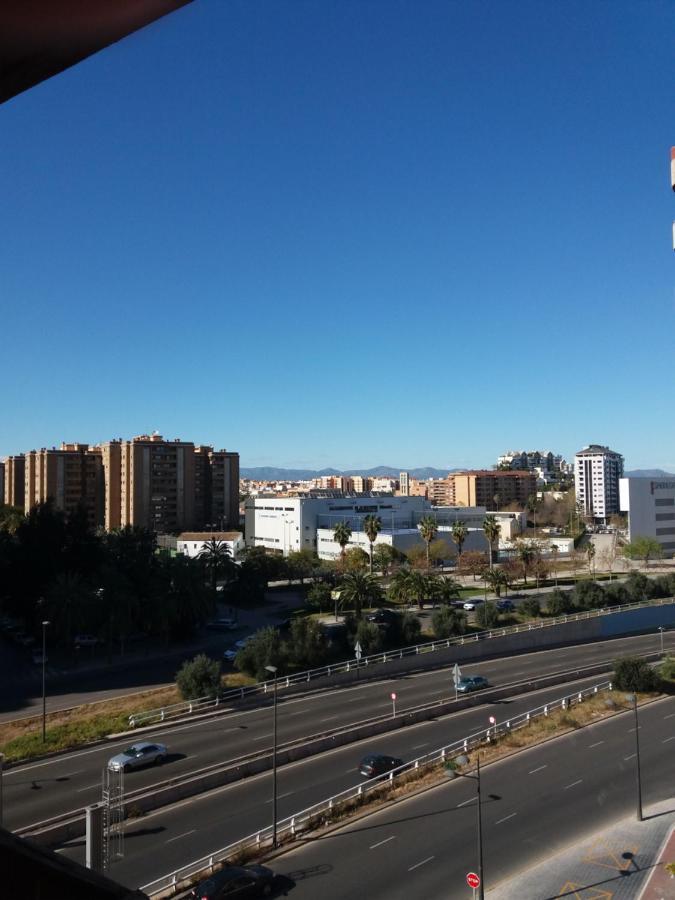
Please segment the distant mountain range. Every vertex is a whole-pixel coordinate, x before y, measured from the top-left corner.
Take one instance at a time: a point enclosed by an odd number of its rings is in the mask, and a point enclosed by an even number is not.
[[[627,471],[624,475],[627,477],[662,478],[675,478],[675,474],[667,472],[661,469],[639,469]]]
[[[343,475],[347,476],[358,475],[373,477],[391,477],[398,478],[401,471],[408,471],[411,476],[418,479],[441,478],[454,471],[463,471],[463,469],[438,469],[430,467],[426,467],[407,469],[403,467],[379,466],[369,469],[349,470],[341,471],[331,468],[319,470],[301,469],[288,469],[273,467],[256,467],[252,468],[244,467],[240,468],[240,477],[247,479],[266,481],[297,481],[323,477]]]

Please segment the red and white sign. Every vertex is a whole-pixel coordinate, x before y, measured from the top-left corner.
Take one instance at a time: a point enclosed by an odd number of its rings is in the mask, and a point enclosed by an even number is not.
[[[396,693],[392,692],[391,695],[392,702],[393,700],[394,702],[397,698],[397,697]]]
[[[491,725],[495,725],[496,723],[496,719],[494,716],[490,716],[489,719],[489,721]]]
[[[476,889],[476,888],[480,887],[480,879],[477,874],[473,872],[469,872],[466,876],[466,880],[469,887]]]

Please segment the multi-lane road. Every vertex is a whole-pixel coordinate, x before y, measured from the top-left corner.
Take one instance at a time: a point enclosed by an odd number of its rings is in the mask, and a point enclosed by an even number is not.
[[[284,699],[280,693],[279,716],[279,742],[296,740],[380,715],[391,710],[390,692],[396,691],[398,711],[417,705],[453,696],[449,671],[444,669],[368,682],[351,687]],[[100,800],[102,773],[109,758],[129,744],[134,738],[125,738],[105,745],[73,752],[12,768],[4,774],[4,823],[11,829],[21,828]],[[187,776],[199,769],[218,764],[258,751],[271,751],[271,717],[269,707],[263,706],[248,710],[227,712],[215,718],[163,727],[137,738],[161,741],[169,747],[170,755],[166,765],[128,774],[125,789],[148,788],[171,777]],[[492,685],[497,686],[594,663],[606,662],[609,668],[617,655],[657,649],[654,636],[641,636],[612,641],[538,652],[462,666],[462,672],[486,675]],[[485,714],[474,712],[458,721],[457,738],[485,726]],[[525,698],[508,705],[508,711],[531,707],[536,703]],[[675,647],[675,636],[667,635],[670,645]]]
[[[487,889],[572,843],[636,811],[635,738],[632,715],[628,714],[585,728],[482,769],[484,880]],[[371,900],[422,897],[434,900],[471,897],[465,876],[477,868],[477,838],[475,781],[460,778],[357,821],[284,854],[273,864],[276,871],[295,884],[288,895],[298,899],[340,900],[352,896],[366,896]],[[675,767],[672,760],[675,743],[675,697],[640,709],[640,748],[644,805],[675,796]]]

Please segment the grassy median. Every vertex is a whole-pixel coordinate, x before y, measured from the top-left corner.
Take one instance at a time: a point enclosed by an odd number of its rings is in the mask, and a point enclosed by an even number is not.
[[[46,740],[42,742],[42,719],[40,715],[0,724],[0,751],[8,762],[28,759],[56,751],[70,749],[104,738],[110,734],[129,730],[128,718],[132,714],[180,702],[181,698],[175,685],[84,705],[73,709],[48,713],[46,719]],[[234,673],[222,677],[223,688],[237,687],[251,682],[250,678]]]

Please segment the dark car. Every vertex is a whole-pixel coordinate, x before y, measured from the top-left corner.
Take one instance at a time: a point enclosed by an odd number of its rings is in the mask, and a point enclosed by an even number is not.
[[[497,600],[496,607],[499,612],[511,612],[515,610],[515,605],[511,600],[507,599]]]
[[[459,679],[457,687],[458,692],[465,693],[476,691],[488,687],[489,683],[485,677],[481,676],[465,676]]]
[[[229,898],[260,897],[270,896],[273,891],[275,874],[269,868],[259,865],[249,866],[227,866],[194,887],[188,896],[194,900],[229,900]]]
[[[359,765],[358,770],[361,775],[369,778],[373,778],[386,773],[403,765],[403,761],[398,758],[381,754],[369,754],[362,759]]]
[[[379,609],[365,615],[366,621],[375,623],[379,625],[383,625],[388,626],[397,623],[400,619],[400,615],[396,611],[388,609]]]

